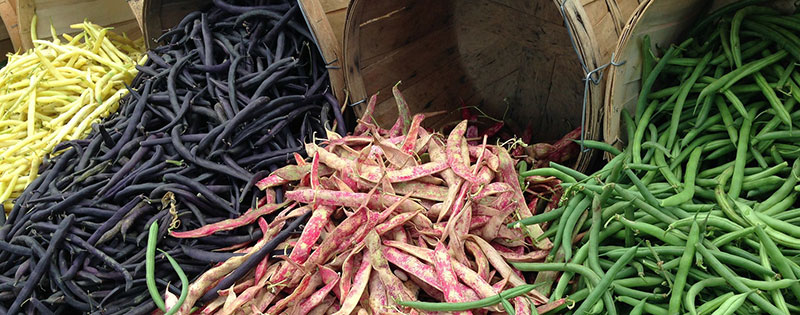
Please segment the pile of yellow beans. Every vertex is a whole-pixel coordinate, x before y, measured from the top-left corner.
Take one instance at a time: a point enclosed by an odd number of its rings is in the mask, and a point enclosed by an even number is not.
[[[135,66],[145,60],[143,40],[131,40],[106,28],[86,22],[70,26],[80,32],[73,36],[64,34],[59,38],[51,26],[52,40],[38,40],[33,32],[31,34],[35,48],[16,54],[9,54],[7,64],[0,72],[0,199],[6,211],[11,210],[12,202],[37,175],[43,157],[47,154],[55,155],[60,152],[51,152],[58,143],[84,137],[91,129],[91,125],[117,110],[120,100],[128,91],[125,85],[133,79],[137,72]],[[36,18],[31,29],[36,30]]]

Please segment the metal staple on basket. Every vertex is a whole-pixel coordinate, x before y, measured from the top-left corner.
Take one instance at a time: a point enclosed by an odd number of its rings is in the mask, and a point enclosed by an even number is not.
[[[580,53],[570,25],[568,21],[565,6],[567,0],[562,0],[560,4],[560,11],[572,46],[577,56],[583,70],[586,74],[583,79],[584,83],[584,91],[582,103],[581,128],[581,140],[579,144],[581,152],[586,152],[590,150],[585,148],[583,144],[585,139],[586,127],[586,111],[588,99],[589,84],[599,85],[602,79],[603,70],[611,65],[616,66],[620,66],[626,63],[625,61],[616,62],[614,53],[613,52],[609,62],[589,71],[584,59]]]

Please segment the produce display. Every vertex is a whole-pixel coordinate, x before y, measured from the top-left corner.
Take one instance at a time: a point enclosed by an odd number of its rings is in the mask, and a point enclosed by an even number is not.
[[[6,313],[30,312],[75,314],[79,312],[101,312],[105,314],[147,314],[162,305],[152,299],[148,289],[180,295],[180,273],[192,280],[218,262],[239,255],[233,252],[264,237],[255,224],[194,239],[165,237],[168,233],[191,230],[239,217],[250,208],[257,209],[263,196],[251,181],[294,159],[294,153],[304,154],[303,144],[326,137],[326,129],[345,130],[338,102],[330,96],[326,69],[294,1],[276,6],[244,8],[221,3],[206,13],[192,13],[160,39],[166,44],[147,52],[147,64],[138,67],[139,73],[131,84],[131,93],[122,99],[117,112],[95,126],[86,138],[62,142],[52,149],[60,154],[45,161],[38,176],[18,198],[0,230],[0,300]],[[285,198],[279,189],[270,198],[280,202]],[[149,234],[152,223],[159,224],[152,241]],[[177,274],[166,257],[174,257]]]
[[[633,112],[622,111],[627,139],[623,148],[581,138],[581,126],[551,143],[534,143],[536,126],[518,127],[454,99],[451,111],[462,116],[437,130],[426,128],[426,119],[448,112],[412,113],[398,83],[391,90],[398,117],[393,126],[380,126],[374,118],[378,95],[367,100],[358,118],[332,94],[325,61],[296,1],[213,0],[207,8],[189,14],[157,40],[158,46],[144,53],[141,42],[88,22],[72,25],[80,33],[34,41],[34,49],[10,56],[0,75],[0,200],[9,216],[0,216],[0,314],[679,314],[799,314],[800,306],[800,209],[795,209],[800,191],[800,87],[800,18],[754,0],[737,1],[699,18],[673,46],[653,47],[648,36],[641,37],[641,89]],[[603,151],[609,161],[584,174],[568,167],[583,149]]]
[[[510,263],[520,271],[561,272],[549,300],[565,298],[575,302],[574,314],[600,313],[615,314],[797,314],[800,310],[800,268],[797,258],[800,242],[796,204],[800,171],[800,133],[796,133],[800,115],[796,105],[800,98],[800,72],[794,70],[800,58],[797,16],[785,16],[768,7],[750,6],[750,1],[735,3],[705,17],[688,33],[690,37],[668,48],[656,59],[647,37],[643,42],[643,85],[634,114],[624,114],[629,142],[621,152],[604,144],[586,143],[615,157],[599,171],[589,175],[563,168],[538,169],[520,175],[549,174],[562,179],[565,190],[561,207],[510,225],[517,228],[534,223],[550,222],[547,234],[553,235],[553,247],[546,263]]]
[[[118,108],[120,99],[129,92],[124,85],[129,84],[137,73],[135,66],[141,62],[144,49],[142,39],[133,41],[106,28],[87,22],[70,26],[79,32],[75,35],[64,34],[59,38],[51,27],[53,40],[37,40],[35,32],[30,33],[35,47],[31,50],[9,55],[7,65],[0,70],[0,145],[5,149],[0,154],[0,200],[7,213],[11,208],[13,199],[19,197],[25,187],[36,179],[44,156],[51,153],[58,154],[54,147],[63,141],[81,139],[89,133],[92,124],[114,112]],[[32,29],[36,31],[36,20],[34,16]]]
[[[517,294],[528,293],[530,297],[517,296],[511,302],[515,309],[531,309],[531,303],[536,303],[540,312],[562,305],[564,300],[546,304],[547,297],[537,293],[507,262],[538,261],[548,252],[535,249],[530,242],[543,232],[536,226],[513,230],[504,225],[515,218],[530,216],[513,160],[503,147],[485,144],[469,145],[465,137],[468,127],[466,120],[456,125],[447,137],[420,127],[426,114],[410,115],[402,95],[396,86],[393,91],[400,113],[397,122],[388,130],[376,126],[370,115],[378,97],[373,96],[353,135],[327,139],[323,147],[310,143],[305,146],[311,160],[279,169],[255,184],[272,196],[272,190],[287,187],[284,204],[264,204],[265,211],[283,211],[270,224],[260,223],[264,235],[275,235],[293,217],[310,217],[301,234],[286,240],[259,242],[243,256],[233,257],[202,275],[189,286],[189,294],[177,314],[189,314],[196,302],[206,302],[200,312],[221,314],[254,313],[324,314],[327,310],[348,315],[358,307],[371,313],[395,312],[404,313],[413,312],[414,301],[422,299],[446,302],[465,302],[494,297],[507,288],[523,286]],[[171,233],[173,237],[199,237],[254,221],[254,217],[246,214],[241,218],[209,225],[192,231]],[[265,254],[277,248],[293,248],[284,260],[268,258]],[[489,310],[500,310],[499,300],[485,305]],[[545,247],[548,241],[540,239],[538,246]]]

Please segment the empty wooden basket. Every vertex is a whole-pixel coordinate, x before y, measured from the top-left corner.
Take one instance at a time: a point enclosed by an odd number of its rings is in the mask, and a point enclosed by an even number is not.
[[[457,119],[461,99],[468,106],[477,106],[491,116],[500,118],[506,113],[506,121],[519,130],[532,123],[535,141],[555,140],[581,124],[585,72],[598,68],[609,61],[612,50],[627,18],[638,3],[634,0],[612,1],[513,1],[480,0],[476,1],[356,0],[350,4],[345,29],[345,80],[353,101],[361,100],[376,92],[381,92],[375,116],[381,126],[392,124],[395,119],[396,108],[391,96],[391,87],[399,81],[413,112],[448,111],[453,114],[426,121],[434,128]],[[590,84],[585,119],[586,137],[593,140],[600,137],[603,85]],[[591,154],[580,154],[576,167],[586,170],[591,160]],[[575,41],[574,49],[559,8],[562,4]],[[586,70],[582,67],[576,52],[585,60]]]

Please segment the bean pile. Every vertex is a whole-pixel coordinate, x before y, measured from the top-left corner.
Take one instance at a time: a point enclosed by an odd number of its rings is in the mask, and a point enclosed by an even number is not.
[[[540,223],[548,225],[547,235],[555,235],[548,263],[512,263],[518,270],[561,273],[550,299],[568,298],[576,302],[575,314],[597,313],[604,310],[607,314],[734,314],[797,314],[800,310],[799,212],[796,208],[800,170],[799,124],[800,74],[795,68],[800,59],[800,15],[785,16],[768,7],[752,6],[753,0],[730,4],[705,18],[689,33],[692,37],[668,49],[656,60],[647,37],[643,38],[643,84],[634,116],[624,113],[629,143],[623,151],[596,142],[585,145],[607,151],[614,157],[601,171],[588,175],[560,167],[522,172],[522,176],[547,173],[559,177],[564,183],[566,200],[560,208],[516,222],[510,226]]]
[[[198,307],[202,313],[227,314],[252,313],[323,314],[330,311],[346,315],[356,311],[415,313],[415,308],[429,307],[414,301],[469,302],[466,306],[500,311],[499,304],[526,315],[535,309],[543,313],[565,304],[564,299],[550,303],[530,285],[526,285],[525,276],[514,272],[507,261],[530,262],[543,259],[548,253],[535,247],[548,247],[549,241],[535,238],[543,232],[536,227],[513,231],[504,225],[518,216],[531,216],[511,157],[504,147],[485,144],[489,136],[484,136],[482,144],[469,145],[466,136],[468,120],[458,123],[448,136],[430,132],[420,126],[427,114],[410,115],[405,100],[396,85],[393,91],[400,115],[390,130],[378,127],[370,116],[378,98],[373,95],[353,135],[328,139],[324,148],[311,143],[305,147],[312,161],[282,167],[255,184],[271,197],[277,189],[286,188],[286,204],[273,204],[269,201],[260,209],[233,220],[211,224],[191,231],[170,233],[172,237],[185,238],[201,237],[254,221],[260,215],[281,210],[273,223],[260,222],[264,235],[275,236],[288,219],[310,217],[301,234],[268,248],[267,237],[252,248],[243,250],[247,255],[232,258],[204,273],[191,284],[178,314],[190,314],[193,307]],[[291,247],[293,251],[282,259],[265,256],[264,252],[272,250]],[[433,306],[447,311],[449,306]],[[497,296],[508,287],[502,298]]]
[[[40,174],[19,197],[0,231],[0,311],[12,314],[27,312],[74,314],[79,311],[108,314],[146,314],[157,308],[147,288],[176,295],[186,288],[179,278],[181,272],[191,280],[218,262],[242,254],[232,253],[263,238],[258,226],[250,225],[195,239],[164,238],[168,233],[195,229],[205,225],[239,217],[248,208],[257,208],[263,195],[253,185],[255,180],[304,153],[303,144],[326,136],[328,130],[346,131],[338,104],[329,91],[326,69],[295,2],[255,6],[241,6],[216,0],[208,12],[193,12],[158,40],[165,44],[147,53],[147,64],[138,67],[139,75],[132,81],[130,94],[121,100],[119,112],[95,126],[87,138],[65,141],[53,148],[59,155],[44,159]],[[279,188],[271,199],[281,202],[284,196]],[[173,257],[180,272],[175,273],[170,262]],[[151,238],[150,226],[158,226]],[[155,253],[156,245],[166,253]]]
[[[141,62],[144,48],[142,39],[134,41],[108,29],[86,21],[70,26],[79,31],[74,37],[64,33],[60,38],[51,27],[53,39],[49,41],[32,38],[35,48],[8,56],[8,64],[0,70],[0,129],[0,145],[4,150],[0,155],[0,200],[7,213],[13,206],[12,200],[20,195],[26,186],[37,177],[43,156],[48,153],[60,142],[85,137],[91,129],[91,125],[117,110],[120,99],[128,92],[125,85],[130,83],[138,71],[134,67]],[[36,31],[36,19],[34,15],[32,29]]]

